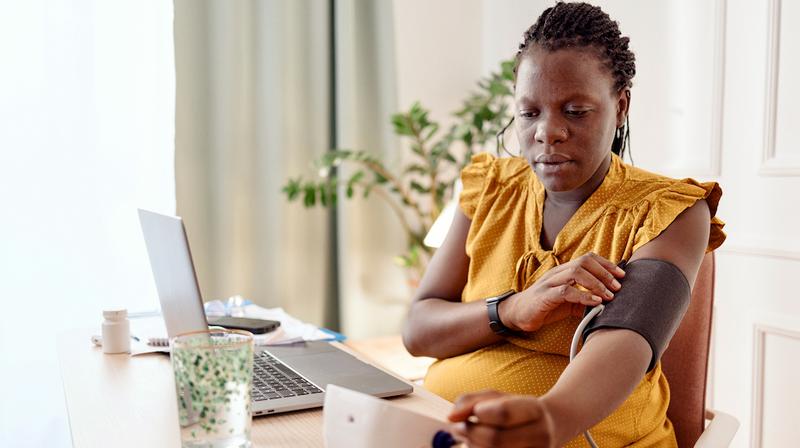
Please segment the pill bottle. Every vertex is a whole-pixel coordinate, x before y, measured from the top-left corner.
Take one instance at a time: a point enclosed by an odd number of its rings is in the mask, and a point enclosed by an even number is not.
[[[126,353],[130,352],[130,324],[127,315],[127,309],[103,310],[104,321],[102,325],[102,342],[103,352],[107,354]]]

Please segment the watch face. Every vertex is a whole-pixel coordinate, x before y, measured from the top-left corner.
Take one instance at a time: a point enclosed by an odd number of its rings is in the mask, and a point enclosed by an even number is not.
[[[497,322],[493,321],[491,321],[489,325],[491,330],[494,332],[498,334],[503,334],[507,332],[507,329],[501,324]]]

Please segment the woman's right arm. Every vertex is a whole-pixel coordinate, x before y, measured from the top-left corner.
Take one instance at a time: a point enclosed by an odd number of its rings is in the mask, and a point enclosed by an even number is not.
[[[467,237],[471,222],[459,208],[442,246],[436,251],[427,268],[410,309],[403,333],[403,341],[408,351],[414,356],[428,356],[441,359],[464,354],[495,343],[504,338],[490,330],[486,303],[482,299],[462,304],[461,295],[466,284],[470,260],[465,251]],[[621,287],[614,277],[624,277],[624,272],[611,262],[594,254],[589,253],[549,270],[529,288],[511,296],[498,305],[498,314],[503,324],[513,331],[533,332],[544,325],[572,315],[581,315],[586,304],[591,306],[613,299],[613,292]],[[578,284],[586,290],[578,289]]]
[[[429,264],[421,281],[407,318],[403,332],[403,341],[408,351],[415,356],[428,356],[438,358],[446,358],[469,352],[500,341],[502,337],[495,334],[488,326],[488,316],[485,302],[481,300],[468,303],[461,303],[461,294],[466,283],[470,260],[465,251],[466,241],[471,222],[462,211],[458,209],[450,229],[441,247],[437,249]]]

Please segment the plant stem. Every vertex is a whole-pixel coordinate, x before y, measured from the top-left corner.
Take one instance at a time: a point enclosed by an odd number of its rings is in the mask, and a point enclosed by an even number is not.
[[[425,157],[425,161],[430,169],[430,184],[431,208],[428,216],[430,221],[430,227],[435,220],[439,213],[438,206],[436,199],[436,167],[434,167],[433,162],[430,157],[428,157],[429,152],[425,150],[424,140],[421,134],[421,130],[416,128],[412,120],[408,120],[408,125],[412,132],[414,139],[419,146],[420,150]],[[420,210],[421,220],[424,214]]]
[[[381,198],[385,200],[394,212],[405,232],[409,242],[414,240],[414,233],[400,206],[395,201],[391,195],[382,187],[378,186],[375,186],[371,189],[376,192]],[[367,184],[361,183],[362,187],[366,187]]]
[[[398,193],[403,198],[404,202],[409,204],[414,210],[423,226],[426,228],[430,227],[431,223],[428,223],[425,219],[425,215],[420,208],[418,204],[398,180],[396,177],[386,170],[378,163],[367,161],[358,161],[361,163],[367,168],[387,179],[398,191]]]

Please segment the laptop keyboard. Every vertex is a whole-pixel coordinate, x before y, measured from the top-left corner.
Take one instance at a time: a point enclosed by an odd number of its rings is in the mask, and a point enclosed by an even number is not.
[[[321,389],[310,382],[266,352],[262,351],[254,356],[254,367],[252,398],[256,401],[260,401],[313,394],[324,393]]]

